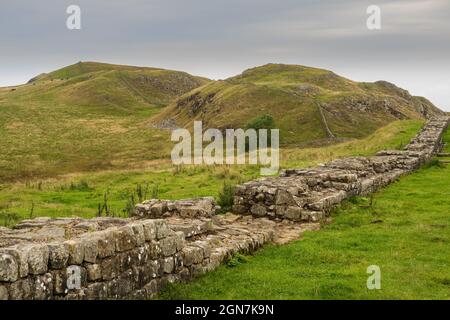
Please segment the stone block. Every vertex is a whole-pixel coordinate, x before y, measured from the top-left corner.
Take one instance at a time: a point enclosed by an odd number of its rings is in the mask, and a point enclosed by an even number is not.
[[[118,228],[111,228],[101,232],[97,233],[98,239],[98,257],[100,258],[104,258],[112,256],[115,252],[116,250],[115,237],[117,229]]]
[[[176,253],[177,249],[177,237],[175,236],[170,236],[165,238],[158,241],[159,247],[161,249],[161,253],[163,257],[167,257],[172,255]]]
[[[183,263],[185,266],[189,266],[193,264],[198,264],[202,262],[204,258],[203,251],[203,249],[199,247],[189,246],[184,248],[183,248],[181,253],[183,258]]]
[[[103,259],[100,263],[101,268],[102,272],[102,279],[105,280],[111,280],[117,277],[121,271],[120,258],[117,254],[117,256],[115,256]]]
[[[267,214],[267,210],[265,206],[263,204],[259,203],[253,205],[250,210],[252,214],[258,217],[262,217],[266,215]]]
[[[146,220],[142,222],[144,233],[145,241],[151,241],[156,239],[156,234],[157,222],[154,220]]]
[[[62,243],[53,243],[48,245],[49,253],[49,265],[51,269],[61,269],[67,266],[67,264],[69,257],[69,253],[66,246]]]
[[[89,300],[105,300],[109,297],[108,294],[108,285],[104,283],[100,282],[98,283],[93,283],[88,285],[86,289],[86,298]]]
[[[0,285],[0,301],[8,300],[9,298],[9,294],[6,286],[1,284]]]
[[[118,252],[122,252],[133,249],[136,245],[136,239],[135,239],[133,230],[128,224],[117,229],[115,235],[116,239],[116,249]]]
[[[90,282],[96,281],[102,279],[102,277],[101,266],[98,264],[88,264],[87,266],[86,264],[87,277],[88,281],[92,281]]]
[[[156,238],[159,240],[164,238],[167,237],[173,233],[172,229],[171,231],[166,222],[167,221],[161,220],[155,220],[156,228]]]
[[[84,261],[88,262],[89,263],[96,263],[98,254],[98,244],[99,240],[97,236],[95,235],[91,235],[93,236],[88,236],[83,238],[84,252]]]
[[[162,269],[162,273],[170,274],[171,273],[174,271],[174,258],[172,257],[168,257],[160,260],[160,266]]]
[[[47,273],[45,274],[36,276],[33,283],[34,283],[33,289],[34,297],[32,297],[36,300],[48,300],[52,298],[53,296],[53,280],[52,275],[51,273]]]
[[[135,222],[137,223],[132,223],[130,226],[132,227],[137,246],[140,246],[144,244],[146,240],[145,236],[144,227],[142,223],[140,222]]]
[[[73,265],[81,265],[84,259],[84,248],[83,241],[79,239],[75,239],[77,240],[69,240],[63,243],[66,247],[66,249],[69,254],[68,264]]]
[[[0,281],[9,282],[11,282],[16,281],[19,277],[19,266],[16,259],[12,256],[12,255],[4,253],[0,253]]]
[[[32,280],[31,277],[19,280],[14,282],[9,285],[9,299],[12,300],[28,300],[33,298],[33,287],[34,285]]]
[[[23,246],[17,245],[19,246],[16,246],[5,248],[0,249],[0,255],[3,254],[8,254],[14,257],[14,258],[18,265],[18,273],[19,271],[18,277],[22,278],[27,276],[29,272],[28,261],[28,251],[27,246]]]

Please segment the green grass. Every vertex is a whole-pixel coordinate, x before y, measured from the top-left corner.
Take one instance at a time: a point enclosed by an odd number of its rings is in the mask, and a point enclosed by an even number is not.
[[[169,132],[152,129],[149,120],[176,97],[205,83],[204,79],[195,77],[182,72],[149,68],[130,67],[86,62],[73,65],[46,75],[42,75],[34,82],[13,88],[0,88],[0,178],[0,182],[24,180],[42,177],[52,177],[62,174],[110,169],[122,169],[155,159],[168,158],[170,154],[169,143]]]
[[[158,188],[158,198],[171,199],[177,199],[201,196],[218,196],[222,189],[225,181],[231,185],[258,177],[260,168],[253,166],[197,166],[173,167],[169,161],[158,160],[150,163],[144,168],[140,167],[126,170],[113,170],[71,174],[49,179],[31,179],[23,182],[7,183],[0,184],[0,225],[6,225],[10,226],[25,218],[32,216],[69,216],[92,217],[97,214],[99,204],[103,206],[106,192],[110,213],[119,216],[127,216],[126,210],[131,204],[131,196],[136,204],[139,200],[136,190],[140,185],[145,198],[152,198],[152,190]],[[417,121],[400,121],[392,123],[366,138],[321,148],[297,149],[282,149],[280,157],[282,167],[288,167],[313,166],[320,162],[325,162],[335,157],[361,155],[370,155],[381,149],[399,148],[411,139],[417,132],[423,122]]]
[[[333,222],[317,232],[307,232],[303,239],[284,246],[269,246],[250,257],[248,262],[233,264],[233,268],[224,266],[188,284],[176,284],[169,287],[162,295],[162,299],[450,299],[450,225],[449,221],[450,195],[450,166],[440,166],[434,163],[411,175],[403,177],[397,182],[374,195],[372,206],[369,199],[359,197],[346,202],[333,213]],[[369,265],[378,265],[381,270],[381,290],[368,290],[366,286],[368,276],[366,272]],[[445,137],[450,146],[450,130]]]

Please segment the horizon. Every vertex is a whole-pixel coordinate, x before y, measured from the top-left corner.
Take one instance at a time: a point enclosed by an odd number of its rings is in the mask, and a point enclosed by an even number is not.
[[[0,5],[0,38],[4,44],[0,68],[0,87],[21,85],[40,73],[47,73],[78,61],[97,61],[116,64],[146,66],[182,71],[212,79],[224,79],[240,73],[246,69],[270,63],[296,64],[330,70],[344,77],[360,82],[388,81],[408,91],[413,95],[426,97],[442,110],[450,111],[450,45],[447,40],[450,36],[450,24],[445,13],[450,11],[450,2],[443,0],[380,0],[376,2],[381,9],[381,30],[369,30],[366,25],[368,6],[374,4],[367,0],[340,0],[329,4],[310,0],[287,0],[282,3],[274,0],[231,0],[226,3],[211,3],[205,0],[198,0],[188,3],[178,0],[167,1],[157,0],[152,1],[134,0],[126,4],[101,0],[96,1],[78,0],[76,4],[81,8],[81,30],[69,30],[66,26],[67,15],[66,10],[73,2],[66,0],[56,3],[48,0],[32,3],[22,0],[4,0]]]

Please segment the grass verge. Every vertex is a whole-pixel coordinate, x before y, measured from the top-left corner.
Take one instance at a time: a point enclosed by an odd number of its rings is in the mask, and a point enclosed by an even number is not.
[[[450,225],[449,221],[450,195],[450,165],[442,166],[434,162],[416,173],[403,177],[397,182],[377,193],[370,199],[360,197],[348,200],[333,213],[333,222],[323,227],[321,231],[305,233],[303,239],[284,246],[268,246],[249,258],[249,262],[235,264],[232,269],[226,265],[188,284],[173,284],[162,293],[161,299],[450,299]],[[368,277],[367,268],[372,265],[380,266],[381,273],[381,290],[368,290],[366,285]],[[446,135],[446,141],[450,146],[450,130]]]

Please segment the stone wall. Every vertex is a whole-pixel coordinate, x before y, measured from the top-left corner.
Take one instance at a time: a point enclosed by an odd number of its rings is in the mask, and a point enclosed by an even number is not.
[[[437,118],[429,121],[415,138],[402,150],[389,150],[379,152],[376,156],[368,157],[354,157],[335,160],[315,168],[307,169],[293,169],[283,170],[279,177],[271,177],[248,182],[238,186],[235,193],[233,211],[240,214],[250,214],[256,217],[266,217],[277,220],[287,219],[297,221],[319,221],[325,217],[333,207],[346,198],[357,195],[367,195],[397,180],[401,175],[409,173],[417,169],[432,158],[442,146],[442,136],[449,123],[449,118]]]
[[[349,196],[368,194],[392,182],[402,175],[417,169],[432,158],[442,145],[441,137],[449,121],[443,118],[429,121],[419,133],[404,150],[383,151],[372,157],[356,157],[336,160],[316,168],[283,170],[280,177],[260,179],[237,186],[233,210],[237,214],[214,215],[217,208],[212,197],[176,201],[162,200],[149,200],[137,206],[135,216],[127,219],[115,218],[82,219],[78,218],[40,218],[24,221],[12,229],[0,228],[0,299],[116,299],[153,297],[170,282],[187,280],[214,269],[237,252],[250,253],[268,242],[284,243],[296,238],[305,230],[317,230],[321,219],[326,217],[331,208]]]
[[[173,216],[176,216],[184,218],[192,218],[209,217],[213,216],[219,207],[215,205],[213,196],[193,199],[172,201],[174,200],[160,200],[156,199],[148,200],[136,206],[136,211],[135,215],[142,218],[165,218]]]
[[[97,218],[88,220],[75,218],[41,218],[24,221],[13,229],[1,228],[0,233],[0,299],[115,299],[152,297],[169,282],[184,281],[215,268],[223,261],[237,252],[250,253],[274,238],[273,222],[253,219],[243,220],[231,215],[225,215],[212,219],[208,218],[190,219],[171,217],[164,219],[139,219]]]

